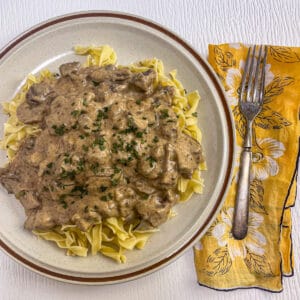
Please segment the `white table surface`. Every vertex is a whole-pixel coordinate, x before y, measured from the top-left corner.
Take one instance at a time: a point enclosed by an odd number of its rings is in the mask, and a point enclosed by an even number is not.
[[[203,56],[207,56],[207,43],[235,42],[240,41],[248,43],[262,43],[282,45],[300,46],[300,2],[296,0],[233,0],[229,1],[215,0],[125,0],[24,0],[0,0],[0,48],[26,29],[40,22],[52,17],[67,13],[84,10],[113,10],[133,13],[155,21],[174,31],[184,38]],[[126,283],[108,286],[82,286],[63,283],[49,279],[31,272],[18,264],[0,251],[0,300],[11,299],[15,300],[22,299],[90,299],[144,299],[244,299],[298,299],[300,294],[300,242],[299,235],[300,221],[299,200],[293,211],[294,232],[295,268],[295,275],[291,278],[284,278],[284,292],[277,294],[270,293],[255,289],[251,289],[226,292],[219,292],[197,285],[193,262],[193,254],[191,249],[175,262],[161,270],[143,278]]]

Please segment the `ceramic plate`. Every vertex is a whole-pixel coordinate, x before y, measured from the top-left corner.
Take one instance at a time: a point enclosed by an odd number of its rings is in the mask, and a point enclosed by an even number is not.
[[[93,11],[66,15],[48,21],[30,29],[15,39],[0,52],[0,101],[4,102],[11,99],[29,73],[37,73],[46,67],[55,72],[60,64],[76,60],[84,61],[84,57],[75,56],[71,48],[75,45],[99,45],[108,44],[114,48],[118,56],[118,63],[124,65],[147,58],[156,57],[163,60],[167,72],[177,68],[179,77],[188,91],[198,90],[202,99],[198,109],[199,121],[203,134],[203,145],[207,162],[208,170],[204,173],[205,187],[203,195],[194,196],[191,200],[176,206],[178,215],[160,227],[160,231],[152,236],[144,250],[126,251],[127,264],[118,264],[111,260],[100,255],[86,258],[70,257],[52,243],[37,239],[34,235],[22,228],[25,217],[22,207],[14,197],[10,195],[1,187],[0,192],[0,246],[10,256],[32,270],[47,276],[64,281],[88,284],[99,284],[119,282],[139,277],[158,269],[175,259],[191,246],[204,234],[220,207],[230,181],[234,151],[233,123],[222,89],[211,69],[200,55],[177,35],[155,23],[132,15],[110,12],[98,12]],[[3,127],[6,117],[1,112],[1,137],[3,134]],[[0,158],[1,165],[6,161],[5,154],[2,150]]]

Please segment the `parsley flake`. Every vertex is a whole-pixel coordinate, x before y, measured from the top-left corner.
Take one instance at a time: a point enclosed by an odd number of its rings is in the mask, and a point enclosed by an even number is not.
[[[63,124],[59,126],[55,125],[52,126],[52,127],[54,130],[55,134],[60,136],[64,135],[66,128],[64,124]]]
[[[160,117],[161,119],[165,119],[169,117],[169,114],[168,109],[162,109],[160,112]]]

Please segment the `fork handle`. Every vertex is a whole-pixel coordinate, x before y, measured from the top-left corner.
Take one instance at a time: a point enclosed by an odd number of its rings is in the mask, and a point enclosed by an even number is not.
[[[238,182],[236,199],[235,204],[235,211],[234,216],[232,233],[234,237],[239,240],[243,239],[247,234],[248,226],[249,204],[249,198],[250,176],[250,171],[252,155],[251,148],[244,148],[241,154],[239,178]]]

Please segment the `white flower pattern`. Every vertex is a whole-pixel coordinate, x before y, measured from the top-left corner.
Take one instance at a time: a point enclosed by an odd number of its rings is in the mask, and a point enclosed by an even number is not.
[[[280,157],[284,154],[285,150],[284,144],[270,137],[261,139],[259,138],[256,139],[257,145],[253,149],[252,166],[250,175],[252,180],[256,179],[260,180],[264,180],[271,176],[277,175],[279,171],[279,166],[277,160]]]
[[[200,239],[195,245],[194,248],[198,250],[203,250],[203,245]]]
[[[241,44],[239,43],[233,43],[229,44],[229,47],[236,49],[240,49],[241,48]]]
[[[266,239],[264,235],[260,233],[258,229],[263,221],[263,216],[254,212],[249,212],[248,232],[246,237],[242,240],[238,240],[234,239],[231,233],[232,228],[233,216],[233,208],[229,208],[221,212],[221,221],[214,227],[212,231],[212,235],[216,238],[219,246],[223,247],[227,246],[229,255],[233,261],[237,257],[245,258],[247,253],[247,249],[253,253],[260,256],[264,255],[265,251],[264,247],[266,244]]]
[[[261,180],[265,180],[270,177],[278,174],[280,168],[278,164],[277,159],[283,155],[285,151],[285,147],[284,144],[272,138],[262,138],[264,139],[257,138],[256,141],[257,145],[254,145],[252,149],[252,162],[250,174],[250,180],[252,181],[256,179]],[[243,148],[237,145],[236,147],[235,164],[235,170],[237,171],[234,180],[238,182],[240,159],[241,153]]]
[[[236,106],[238,103],[239,94],[239,90],[245,63],[242,59],[239,64],[239,68],[232,68],[228,69],[225,81],[228,88],[226,92],[227,98],[231,106]],[[274,77],[273,73],[270,71],[271,65],[267,63],[265,71],[266,73],[265,82],[265,86],[266,86],[270,83],[271,83]]]

